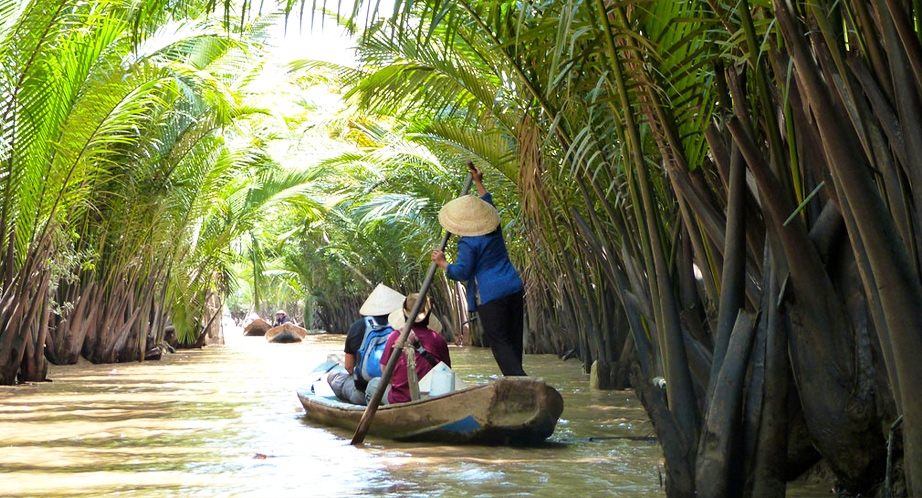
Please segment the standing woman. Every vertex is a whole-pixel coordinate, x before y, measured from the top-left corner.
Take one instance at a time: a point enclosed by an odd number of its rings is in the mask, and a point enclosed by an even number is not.
[[[459,236],[457,263],[449,264],[441,250],[433,250],[431,260],[444,270],[450,279],[467,282],[468,311],[476,311],[489,341],[496,362],[505,376],[526,376],[522,366],[523,354],[523,284],[509,258],[499,225],[500,220],[491,195],[483,186],[481,170],[467,163],[480,197],[465,195],[449,202],[441,209],[438,216],[440,224],[449,232]]]

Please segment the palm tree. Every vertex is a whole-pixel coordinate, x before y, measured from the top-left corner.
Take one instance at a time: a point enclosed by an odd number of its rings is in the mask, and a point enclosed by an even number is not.
[[[0,234],[4,249],[2,294],[5,303],[0,332],[0,383],[42,379],[45,353],[52,362],[74,362],[80,353],[97,362],[142,360],[149,341],[159,342],[168,321],[173,321],[181,337],[194,340],[203,326],[214,319],[212,294],[226,292],[229,282],[227,245],[247,229],[246,212],[234,212],[228,203],[235,194],[265,191],[234,179],[246,170],[264,169],[268,156],[252,143],[233,144],[233,127],[255,111],[236,100],[253,47],[228,35],[219,24],[174,20],[161,16],[139,18],[131,6],[120,1],[46,5],[37,1],[1,11],[4,19],[0,50],[5,69],[0,102],[5,119],[2,130],[4,181],[0,191]],[[273,187],[280,191],[305,180],[296,175]],[[260,21],[248,27],[256,34],[266,26]]]

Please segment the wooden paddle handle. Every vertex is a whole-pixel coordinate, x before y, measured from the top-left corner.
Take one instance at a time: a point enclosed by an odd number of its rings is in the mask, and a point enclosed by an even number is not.
[[[416,363],[415,359],[416,351],[410,344],[404,346],[403,351],[406,359],[408,379],[408,383],[410,390],[411,401],[418,401],[420,398],[419,380],[416,370]]]
[[[413,319],[408,319],[404,325],[383,372],[381,379],[360,420],[351,442],[352,445],[357,445],[363,442],[386,389],[390,382],[401,352],[413,323]],[[417,316],[433,279],[437,266],[436,262],[432,262],[429,268],[414,305],[409,315],[411,317]],[[462,191],[461,196],[467,195],[473,183],[473,175],[469,173],[466,182]],[[443,236],[438,249],[444,251],[451,234],[446,231]],[[473,166],[472,160],[467,162],[468,169]]]

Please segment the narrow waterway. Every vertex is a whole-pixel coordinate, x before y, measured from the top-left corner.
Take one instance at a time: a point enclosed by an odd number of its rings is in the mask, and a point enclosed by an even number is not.
[[[300,497],[397,496],[609,496],[632,497],[665,496],[661,486],[661,453],[643,409],[630,392],[592,392],[577,360],[564,362],[553,356],[526,356],[525,368],[531,375],[542,376],[561,391],[566,407],[556,430],[546,445],[530,448],[463,446],[401,443],[369,437],[363,446],[350,446],[351,432],[314,426],[304,420],[295,390],[308,382],[308,372],[331,353],[341,352],[343,336],[313,336],[298,344],[270,344],[260,337],[241,337],[238,330],[226,331],[228,345],[165,355],[162,361],[131,364],[51,367],[51,382],[0,388],[0,493],[4,496],[296,496]],[[454,369],[472,384],[499,373],[487,349],[451,347]]]

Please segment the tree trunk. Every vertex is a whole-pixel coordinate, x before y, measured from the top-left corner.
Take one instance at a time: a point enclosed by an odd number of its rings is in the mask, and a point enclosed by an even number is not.
[[[745,476],[737,469],[733,469],[743,458],[739,437],[742,415],[744,382],[755,332],[754,316],[741,310],[733,328],[726,351],[727,356],[713,384],[714,390],[708,408],[705,425],[699,445],[696,463],[696,490],[699,495],[717,498],[728,496],[739,496],[742,492]]]
[[[671,498],[693,498],[697,496],[695,492],[694,451],[689,445],[687,438],[681,431],[667,406],[665,392],[658,386],[653,384],[650,379],[645,377],[641,371],[639,364],[634,364],[631,375],[631,382],[635,392],[649,416],[658,440],[663,449],[665,460],[666,482],[666,494]]]
[[[222,324],[222,320],[219,318],[211,321],[211,325],[207,328],[206,339],[206,344],[211,345],[220,344],[224,344],[224,340]],[[206,305],[205,309],[207,315],[221,317],[223,309],[223,304],[220,296],[216,293],[211,291],[206,299]]]
[[[747,435],[755,440],[753,447],[747,449],[746,457],[748,466],[746,491],[745,496],[764,498],[784,498],[786,491],[786,477],[785,473],[788,445],[787,407],[789,378],[786,332],[782,324],[783,320],[778,311],[778,296],[779,286],[774,272],[768,272],[769,277],[765,283],[766,294],[762,314],[765,323],[763,340],[764,362],[761,388],[750,396],[760,398],[757,423],[750,425],[756,433]],[[766,269],[771,266],[771,258],[767,258]]]

